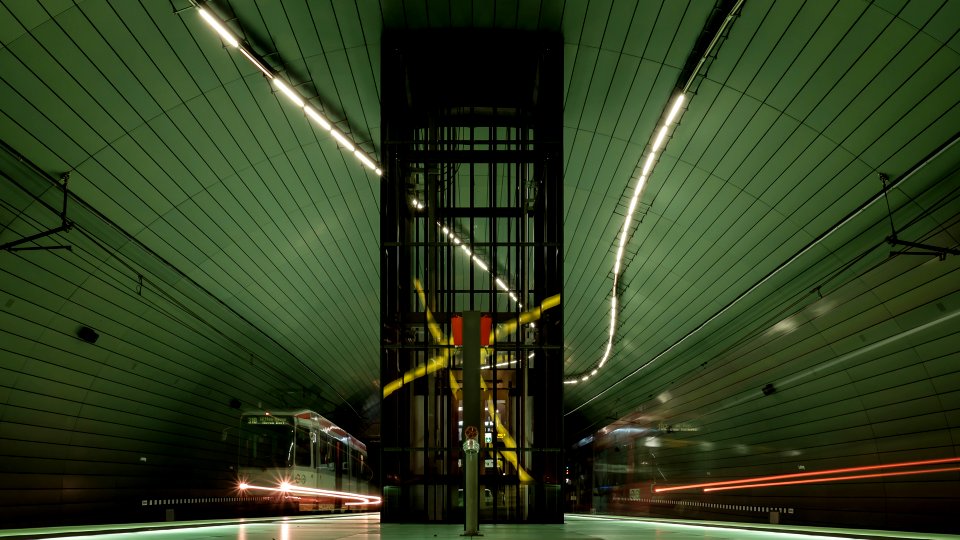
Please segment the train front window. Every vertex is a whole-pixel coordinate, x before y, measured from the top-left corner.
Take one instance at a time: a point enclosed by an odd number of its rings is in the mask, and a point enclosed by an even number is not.
[[[297,426],[296,431],[296,458],[295,463],[297,466],[312,467],[311,458],[312,451],[310,433],[309,428],[301,426]]]
[[[294,427],[289,417],[266,416],[247,416],[243,418],[240,433],[239,465],[243,467],[272,468],[293,466],[294,436]]]

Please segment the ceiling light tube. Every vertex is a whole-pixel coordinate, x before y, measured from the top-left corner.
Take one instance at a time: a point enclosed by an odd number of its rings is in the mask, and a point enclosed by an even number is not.
[[[239,46],[239,42],[226,27],[209,12],[205,8],[199,7],[199,12],[202,18],[220,35],[223,40],[235,48]]]
[[[365,154],[358,149],[354,151],[354,155],[365,165],[372,170],[374,170],[377,168],[373,161]]]
[[[655,162],[656,157],[657,155],[655,151],[651,151],[648,156],[643,168],[641,177],[646,177],[650,172]]]
[[[685,99],[685,94],[681,92],[676,98],[666,119],[655,138],[636,184],[627,215],[625,216],[613,270],[613,285],[610,317],[609,336],[604,353],[596,369],[602,367],[611,355],[616,326],[616,306],[618,282],[622,264],[623,254],[629,229],[632,223],[632,217],[639,203],[639,197],[656,162],[657,152],[663,145],[670,126],[677,117]],[[590,375],[584,375],[579,381],[585,381],[589,379]]]
[[[349,140],[341,133],[335,129],[331,129],[330,132],[333,137],[350,152],[354,152],[355,148]]]
[[[449,234],[449,229],[446,227],[442,227],[442,230],[445,235]]]
[[[273,82],[275,86],[300,108],[304,108],[305,103],[301,96],[280,79],[274,77]]]
[[[639,199],[639,196],[646,183],[647,177],[646,175],[641,175],[638,179],[635,188],[633,197]]]
[[[473,256],[473,259],[478,267],[485,271],[489,271],[488,267],[482,260],[475,256]]]
[[[668,125],[664,125],[659,132],[657,137],[651,149],[652,152],[656,152],[660,147],[665,139],[665,137],[669,127]]]
[[[678,95],[672,108],[666,120],[664,125],[667,126],[671,125],[678,113],[685,99],[685,95],[682,93]]]
[[[269,79],[274,79],[274,75],[265,66],[243,47],[238,47],[241,53]]]
[[[472,255],[471,251],[470,250],[467,246],[466,244],[461,244],[461,248],[468,256]]]
[[[323,129],[328,131],[331,129],[331,125],[317,110],[307,104],[304,108],[305,113],[312,119],[320,125]]]
[[[505,291],[509,290],[507,286],[500,278],[496,278],[495,282],[499,287]]]

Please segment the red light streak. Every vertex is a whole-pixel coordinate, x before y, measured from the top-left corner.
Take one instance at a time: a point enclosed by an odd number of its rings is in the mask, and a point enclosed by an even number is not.
[[[960,457],[897,463],[869,466],[834,469],[821,471],[768,476],[726,481],[654,488],[654,493],[700,488],[710,488],[714,487],[763,482],[775,480],[820,476],[832,474],[905,467],[936,464],[960,462]]]
[[[887,472],[859,475],[819,478],[778,482],[774,482],[726,486],[706,488],[702,491],[706,492],[719,491],[762,487],[817,483],[859,479],[886,477],[954,471],[960,471],[960,467],[948,467],[946,468],[928,469],[904,471]]]

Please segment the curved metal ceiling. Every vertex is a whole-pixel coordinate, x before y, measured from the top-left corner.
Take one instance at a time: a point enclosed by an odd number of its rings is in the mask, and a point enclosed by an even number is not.
[[[0,59],[0,138],[49,173],[72,172],[70,190],[128,235],[129,239],[92,213],[77,225],[93,237],[108,236],[110,244],[73,269],[76,291],[98,290],[82,269],[111,264],[134,288],[138,275],[171,305],[169,316],[204,321],[184,364],[195,364],[216,343],[218,361],[189,385],[217,385],[221,393],[311,392],[328,406],[359,410],[378,392],[379,302],[378,239],[379,179],[284,101],[255,67],[225,49],[187,2],[26,2],[3,2]],[[747,2],[706,64],[640,201],[642,216],[629,242],[613,351],[608,366],[590,381],[565,388],[567,408],[580,410],[588,426],[639,404],[685,357],[698,364],[708,344],[749,335],[823,279],[884,239],[877,227],[886,209],[872,207],[712,321],[711,317],[880,190],[878,171],[896,179],[953,136],[960,121],[960,50],[958,2],[892,1],[878,2]],[[606,344],[614,252],[636,170],[714,6],[704,2],[333,2],[229,0],[208,3],[245,42],[366,152],[378,154],[380,37],[382,29],[466,26],[558,31],[564,35],[565,328],[567,372],[579,373],[598,362]],[[106,301],[95,312],[107,330],[128,316]],[[6,236],[39,227],[16,223],[22,204],[5,208]],[[159,327],[127,331],[155,347],[167,339]],[[936,178],[904,184],[905,193],[922,193]],[[701,337],[669,349],[708,320]],[[212,382],[225,370],[241,382]],[[290,370],[307,374],[289,381]],[[894,193],[897,209],[907,199]]]

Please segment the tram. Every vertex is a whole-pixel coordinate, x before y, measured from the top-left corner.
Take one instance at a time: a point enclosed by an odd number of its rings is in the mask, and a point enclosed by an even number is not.
[[[239,436],[238,488],[241,493],[252,495],[271,494],[275,500],[293,505],[301,511],[365,511],[378,508],[380,497],[373,495],[371,485],[372,471],[368,463],[366,445],[314,411],[302,409],[275,411],[247,411],[242,414]]]

